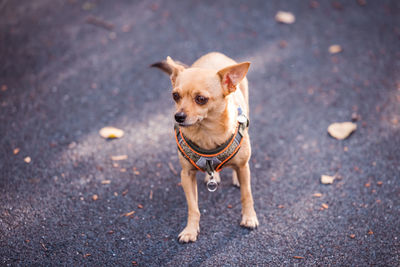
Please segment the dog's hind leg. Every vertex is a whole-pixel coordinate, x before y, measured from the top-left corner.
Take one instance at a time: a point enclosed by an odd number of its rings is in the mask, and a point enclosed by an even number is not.
[[[239,178],[238,180],[237,172],[234,170],[232,170],[232,184],[237,187],[240,187]]]

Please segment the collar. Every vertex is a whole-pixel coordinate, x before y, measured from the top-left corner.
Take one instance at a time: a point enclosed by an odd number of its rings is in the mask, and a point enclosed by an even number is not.
[[[249,126],[249,120],[240,107],[238,107],[238,124],[234,134],[224,143],[216,148],[211,150],[206,150],[199,147],[183,135],[179,125],[175,124],[175,137],[178,149],[183,156],[197,169],[203,172],[206,172],[211,175],[215,171],[219,172],[222,168],[230,159],[234,157],[239,150],[243,139],[245,129]]]

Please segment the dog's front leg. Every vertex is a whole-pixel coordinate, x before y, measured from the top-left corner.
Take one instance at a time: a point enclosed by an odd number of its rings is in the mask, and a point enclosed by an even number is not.
[[[256,213],[254,209],[254,205],[251,190],[250,175],[250,171],[249,164],[247,163],[243,166],[236,169],[240,185],[241,196],[242,210],[242,219],[240,225],[252,229],[256,228],[259,224]]]
[[[197,236],[199,232],[200,210],[199,212],[198,203],[197,183],[196,178],[196,171],[192,170],[187,170],[183,169],[181,172],[181,180],[182,186],[184,190],[187,202],[188,208],[188,216],[187,225],[184,230],[180,233],[178,237],[180,242],[185,243],[192,241],[193,242],[197,240]]]

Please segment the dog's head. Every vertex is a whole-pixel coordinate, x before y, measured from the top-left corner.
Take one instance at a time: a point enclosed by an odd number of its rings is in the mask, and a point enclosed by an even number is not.
[[[169,56],[165,61],[159,62],[152,65],[161,69],[165,72],[170,75],[171,82],[173,87],[172,96],[176,104],[175,120],[180,126],[189,127],[208,119],[214,119],[221,115],[225,111],[226,103],[226,97],[236,91],[238,84],[243,80],[247,73],[250,63],[245,62],[230,66],[217,71],[211,69],[195,68],[189,67],[179,62],[172,60]]]

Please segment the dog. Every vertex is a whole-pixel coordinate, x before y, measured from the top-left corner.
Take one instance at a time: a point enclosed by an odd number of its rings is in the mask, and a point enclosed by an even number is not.
[[[256,228],[259,224],[255,210],[251,190],[249,160],[251,155],[251,149],[248,131],[248,119],[249,109],[247,73],[251,62],[238,63],[225,55],[217,52],[211,52],[197,59],[190,67],[169,57],[165,60],[151,65],[162,70],[169,75],[172,85],[172,96],[175,102],[176,109],[175,116],[175,138],[177,143],[179,159],[182,168],[181,175],[181,182],[187,202],[188,210],[187,225],[178,236],[179,243],[196,242],[199,232],[200,212],[198,206],[198,199],[196,174],[199,170],[206,173],[205,182],[215,181],[220,182],[219,170],[223,167],[229,167],[233,169],[233,184],[240,187],[242,210],[241,226],[252,229]]]

